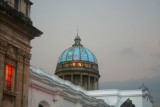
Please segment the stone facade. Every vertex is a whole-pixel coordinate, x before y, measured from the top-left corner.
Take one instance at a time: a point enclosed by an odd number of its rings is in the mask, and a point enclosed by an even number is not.
[[[17,8],[13,7],[15,6],[14,2],[12,2],[17,0],[12,0],[9,2],[4,1],[6,0],[0,0],[0,107],[28,107],[28,88],[29,68],[29,64],[31,56],[30,51],[31,49],[30,42],[34,37],[39,36],[43,33],[31,25],[33,24],[32,23],[29,17],[21,11],[18,10],[23,10],[20,8],[26,8],[24,7],[19,8],[23,3],[24,6],[26,2],[24,2],[18,3],[18,8]],[[8,72],[7,66],[11,67],[10,74],[11,74],[9,80],[8,77]],[[23,1],[27,1],[25,0],[20,0]]]

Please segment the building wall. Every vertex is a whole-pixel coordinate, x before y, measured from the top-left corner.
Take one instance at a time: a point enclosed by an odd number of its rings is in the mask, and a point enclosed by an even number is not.
[[[22,102],[25,105],[27,105],[28,95],[28,80],[30,53],[30,48],[31,50],[30,44],[30,40],[23,31],[25,31],[22,26],[20,26],[17,24],[12,20],[5,15],[0,12],[0,38],[2,42],[1,43],[2,50],[0,55],[1,59],[2,59],[0,63],[2,67],[1,68],[1,86],[0,92],[1,96],[0,100],[2,101],[0,105],[3,107],[14,107],[14,106],[18,107],[18,105],[20,106]],[[11,90],[9,91],[5,89],[5,77],[6,65],[11,65],[13,68],[12,83]]]
[[[145,95],[150,96],[148,92],[146,92],[148,91],[144,92],[141,90],[120,90],[114,89],[112,90],[102,90],[88,91],[88,95],[101,99],[103,99],[106,103],[115,107],[119,107],[128,99],[130,99],[132,101],[132,105],[133,104],[137,107],[153,107],[153,103],[150,99],[149,101],[149,96],[147,101],[147,97],[144,97]]]
[[[42,100],[43,101],[47,102],[48,106],[43,106],[46,107],[108,107],[110,106],[103,101],[104,100],[97,99],[88,95],[87,96],[87,91],[78,86],[76,86],[70,82],[65,80],[61,79],[55,75],[51,75],[38,68],[31,66],[30,68],[29,87],[29,99],[28,101],[29,107],[38,107],[38,106]]]
[[[120,107],[128,98],[132,101],[132,105],[133,104],[137,107],[144,107],[142,105],[143,101],[142,103],[142,97],[138,96],[134,96],[130,95],[131,96],[125,96],[121,97],[119,101],[117,103],[117,107]]]
[[[153,107],[153,105],[154,104],[150,103],[150,100],[148,96],[144,97],[143,97],[142,101],[143,103],[142,107]]]
[[[29,97],[28,103],[28,107],[38,107],[38,106],[42,101],[47,103],[49,107],[56,107],[56,106],[53,101],[53,95],[49,93],[41,91],[41,90],[34,88],[31,86],[29,88],[28,98]]]
[[[30,52],[31,49],[30,42],[33,38],[40,35],[41,33],[39,30],[32,26],[32,25],[31,21],[29,21],[25,20],[25,16],[24,16],[20,13],[13,7],[8,3],[10,2],[5,2],[5,0],[0,0],[0,107],[28,107],[28,89],[29,69],[29,62],[31,57]],[[12,68],[11,79],[10,77],[11,82],[9,83],[12,85],[7,85],[11,88],[7,89],[6,86],[6,81],[8,77],[6,76],[8,71],[6,70],[7,66],[11,66],[9,67]]]
[[[100,96],[96,96],[96,98],[101,99],[103,99],[107,104],[115,106],[115,104],[116,104],[118,100],[118,96],[114,95],[113,96],[109,95],[105,96],[107,95],[104,95]]]

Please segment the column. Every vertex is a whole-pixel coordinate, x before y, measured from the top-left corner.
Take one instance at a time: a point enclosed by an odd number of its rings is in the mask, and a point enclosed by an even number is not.
[[[88,90],[90,90],[90,76],[88,74]]]
[[[92,90],[96,90],[96,86],[95,88],[96,82],[96,78],[94,76],[94,89]]]
[[[71,74],[71,83],[73,83],[73,74]]]
[[[5,89],[3,89],[5,82],[5,77],[4,73],[5,71],[5,55],[4,54],[0,52],[0,59],[1,57],[0,64],[0,107],[2,107],[3,95],[3,90]],[[0,51],[1,51],[1,50],[0,49]]]
[[[99,90],[99,78],[97,78],[97,90]]]
[[[82,74],[80,74],[80,85],[82,88]]]

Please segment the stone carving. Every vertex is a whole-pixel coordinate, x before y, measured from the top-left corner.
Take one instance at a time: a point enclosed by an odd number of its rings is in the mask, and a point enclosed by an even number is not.
[[[23,50],[22,49],[18,49],[18,60],[19,60],[28,64],[29,64],[31,58],[31,54],[30,53]]]
[[[14,45],[9,45],[7,51],[7,53],[8,55],[14,57],[12,58],[16,58],[17,52],[15,51],[17,51],[16,47],[12,46]]]

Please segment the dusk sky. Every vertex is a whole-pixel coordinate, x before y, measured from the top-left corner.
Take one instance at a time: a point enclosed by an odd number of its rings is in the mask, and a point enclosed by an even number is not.
[[[160,62],[160,0],[31,0],[34,4],[32,5],[31,16],[34,26],[41,30],[44,34],[36,38],[31,42],[32,47],[31,55],[32,53],[31,65],[38,67],[43,69],[51,74],[54,74],[56,67],[58,58],[63,51],[68,48],[71,47],[74,42],[74,39],[77,33],[77,29],[83,45],[85,47],[92,51],[97,58],[99,67],[99,71],[101,76],[100,81],[100,88],[104,89],[115,88],[123,89],[122,86],[126,89],[138,89],[141,84],[144,83],[148,86],[151,91],[152,95],[155,97],[156,103],[160,102]],[[118,84],[121,83],[122,85]]]

